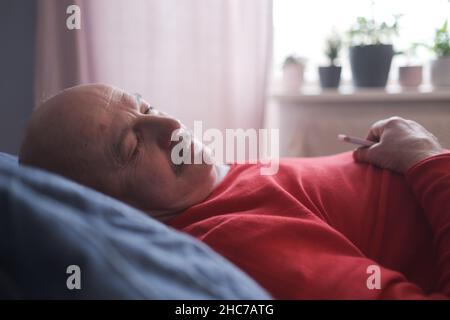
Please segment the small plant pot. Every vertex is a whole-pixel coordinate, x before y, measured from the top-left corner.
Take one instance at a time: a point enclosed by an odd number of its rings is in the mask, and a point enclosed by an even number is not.
[[[329,66],[325,67],[319,67],[318,70],[319,74],[320,84],[322,88],[338,88],[339,86],[341,75],[341,69],[343,69],[339,66]]]
[[[431,62],[431,82],[434,87],[450,87],[450,57],[441,57]]]
[[[350,61],[354,87],[385,87],[387,82],[394,53],[393,46],[384,44],[355,46],[350,47]]]
[[[399,67],[399,83],[402,87],[407,88],[415,88],[421,85],[423,80],[423,67],[419,65],[417,66],[403,66]]]
[[[283,67],[283,85],[286,90],[293,91],[300,89],[303,83],[304,79],[304,66],[301,64],[288,64]]]

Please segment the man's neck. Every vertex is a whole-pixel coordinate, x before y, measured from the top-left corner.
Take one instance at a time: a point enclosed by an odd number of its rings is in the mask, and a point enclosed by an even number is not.
[[[224,179],[228,173],[230,168],[230,165],[224,164],[214,164],[214,169],[216,173],[216,177],[211,192],[211,194]],[[156,212],[152,211],[151,216],[156,219],[164,223],[174,218],[182,212],[188,208],[181,210],[173,212],[165,211]]]

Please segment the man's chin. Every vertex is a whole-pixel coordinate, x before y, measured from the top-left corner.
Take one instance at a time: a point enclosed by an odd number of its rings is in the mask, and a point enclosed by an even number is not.
[[[199,202],[203,201],[213,190],[216,183],[216,171],[213,164],[191,164],[187,165],[184,178],[191,187],[195,189],[194,193],[197,200]]]

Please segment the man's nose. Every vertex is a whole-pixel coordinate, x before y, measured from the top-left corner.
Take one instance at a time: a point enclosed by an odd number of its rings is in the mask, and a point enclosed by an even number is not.
[[[155,141],[161,149],[166,149],[170,148],[171,144],[171,139],[172,133],[176,130],[181,128],[182,124],[178,120],[168,116],[157,115],[153,116],[145,116],[141,117],[138,121],[138,129],[143,136],[145,141]]]

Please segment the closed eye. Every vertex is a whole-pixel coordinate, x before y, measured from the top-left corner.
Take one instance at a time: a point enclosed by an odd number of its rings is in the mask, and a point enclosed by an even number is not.
[[[145,106],[145,110],[144,108],[143,114],[156,115],[160,114],[159,113],[154,107],[150,106]]]
[[[142,113],[145,114],[149,114],[152,108],[153,107],[148,106],[144,106]]]

